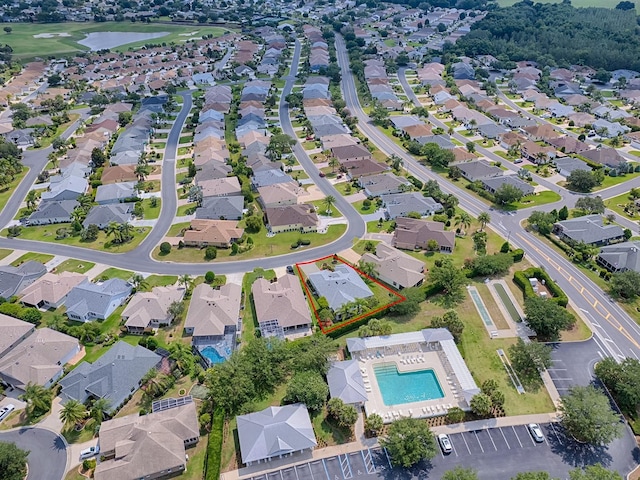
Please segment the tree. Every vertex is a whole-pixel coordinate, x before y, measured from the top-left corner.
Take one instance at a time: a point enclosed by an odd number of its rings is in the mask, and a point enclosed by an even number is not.
[[[569,211],[566,205],[565,204],[558,212],[558,220],[563,221],[569,218]]]
[[[81,240],[88,242],[96,241],[99,235],[99,228],[98,226],[94,224],[89,224],[81,233]]]
[[[390,114],[386,107],[383,106],[379,101],[375,100],[373,103],[373,107],[371,111],[370,116],[372,120],[375,125],[381,126],[386,128],[388,126]]]
[[[40,385],[29,382],[25,388],[23,393],[19,398],[27,403],[26,413],[29,418],[39,417],[49,411],[51,407],[52,395],[51,391]]]
[[[568,433],[578,441],[595,445],[605,445],[622,435],[623,431],[619,416],[611,409],[608,397],[603,392],[590,385],[584,387],[580,386],[572,387],[567,395],[563,397],[560,407],[561,423]]]
[[[530,298],[525,301],[525,306],[524,310],[527,324],[536,332],[537,336],[546,340],[553,341],[558,340],[560,331],[572,328],[575,323],[575,317],[568,311],[551,300],[535,296]]]
[[[464,468],[460,466],[456,466],[453,470],[446,471],[441,478],[441,480],[478,480],[478,476],[475,470],[470,468]]]
[[[469,153],[474,153],[476,148],[475,144],[472,142],[470,141],[466,143],[466,147]]]
[[[600,183],[595,176],[591,171],[579,169],[573,171],[566,177],[568,189],[576,191],[581,192],[589,192]]]
[[[283,133],[278,133],[270,137],[269,145],[267,147],[266,152],[269,157],[273,161],[278,161],[282,159],[283,154],[291,152],[291,148],[295,145],[296,141],[288,135]]]
[[[23,480],[27,473],[27,469],[26,465],[28,456],[30,452],[18,448],[14,443],[0,442],[0,472],[2,472],[2,480]]]
[[[472,397],[470,403],[470,407],[473,413],[481,417],[485,417],[489,416],[491,412],[492,406],[491,398],[487,395],[483,393],[478,393]]]
[[[170,316],[172,320],[176,320],[178,318],[183,314],[185,310],[185,306],[183,302],[179,301],[173,301],[169,306],[167,310],[168,315]]]
[[[616,362],[613,358],[608,357],[596,364],[595,371],[596,376],[600,379],[609,390],[614,398],[620,409],[630,415],[635,416],[640,402],[640,383],[638,380],[640,377],[640,362],[636,359],[627,357],[620,363]]]
[[[178,279],[178,284],[182,286],[186,289],[190,288],[193,282],[191,276],[187,274],[182,274]]]
[[[324,198],[323,203],[325,207],[325,213],[326,213],[330,216],[332,213],[332,207],[335,203],[336,202],[336,198],[332,195],[328,195],[328,196]]]
[[[12,31],[12,27],[8,26],[6,26],[2,29],[6,32],[4,33],[10,34]]]
[[[523,472],[519,473],[514,477],[510,480],[553,480],[547,472],[539,471],[537,472]]]
[[[592,214],[597,213],[602,214],[605,210],[605,206],[601,196],[596,197],[583,197],[579,198],[576,202],[575,207],[576,208],[585,212],[588,214]]]
[[[494,194],[495,201],[500,205],[506,205],[511,204],[520,200],[523,196],[523,192],[518,188],[510,184],[505,183],[496,190]]]
[[[358,336],[362,338],[366,337],[375,336],[383,336],[391,334],[393,326],[389,321],[377,319],[371,319],[368,324],[359,327],[358,332]]]
[[[462,300],[463,296],[463,289],[467,282],[463,272],[458,268],[453,265],[452,260],[447,258],[442,261],[439,266],[435,264],[429,273],[429,278],[430,282],[440,288],[443,292],[444,297],[447,303],[454,304]]]
[[[90,410],[90,415],[98,425],[102,423],[105,413],[109,412],[111,407],[111,402],[106,398],[97,398],[92,404]]]
[[[601,68],[600,67],[592,78],[598,82],[603,83],[608,83],[612,77],[611,73]]]
[[[131,285],[132,284],[136,291],[143,290],[147,288],[148,284],[142,275],[138,273],[135,273],[132,277],[130,281]]]
[[[529,224],[542,235],[546,235],[550,234],[553,228],[553,224],[557,221],[557,218],[550,212],[535,211],[529,216],[528,220]]]
[[[379,275],[376,264],[372,262],[368,262],[361,259],[358,263],[358,269],[364,274],[370,277],[375,278]]]
[[[623,480],[623,477],[615,471],[607,469],[598,463],[598,464],[588,466],[583,470],[579,468],[574,469],[569,472],[569,476],[570,480]]]
[[[491,220],[491,215],[487,212],[482,212],[478,215],[477,219],[480,224],[481,230],[484,230]]]
[[[245,228],[247,232],[252,233],[259,233],[262,227],[262,221],[258,216],[254,215],[247,217],[245,223]]]
[[[540,375],[543,371],[551,366],[552,362],[551,354],[552,348],[542,343],[534,342],[525,343],[521,338],[518,338],[517,343],[510,346],[508,350],[509,358],[513,367],[521,378],[530,382],[534,382],[538,383],[540,380]]]
[[[65,427],[68,428],[77,424],[82,421],[86,417],[88,413],[85,406],[80,402],[73,399],[69,399],[64,405],[60,412],[59,416]]]
[[[493,255],[486,255],[474,258],[470,263],[465,262],[465,266],[471,268],[473,276],[480,276],[484,277],[498,275],[502,275],[508,272],[514,261],[513,259],[513,255],[508,253],[498,253]]]
[[[215,273],[212,271],[207,271],[205,274],[205,282],[209,284],[213,283],[215,279]]]
[[[478,255],[486,255],[486,245],[488,236],[486,232],[482,231],[476,231],[472,237],[473,241],[475,250]]]
[[[472,222],[472,218],[469,214],[465,212],[461,212],[460,214],[455,217],[455,224],[456,226],[460,225],[462,230],[461,234],[465,234],[467,229],[469,228]]]
[[[36,204],[37,204],[38,194],[36,190],[29,190],[29,191],[25,199],[27,206],[27,208],[31,211],[35,210]]]
[[[160,253],[164,255],[170,253],[171,249],[171,244],[168,242],[162,242],[160,246]]]
[[[364,425],[365,429],[370,435],[375,436],[383,429],[384,425],[383,418],[379,415],[374,413],[367,416],[365,420]]]
[[[447,410],[447,420],[452,423],[459,423],[463,421],[466,415],[466,413],[461,408],[457,407],[453,407]]]
[[[144,182],[148,176],[151,172],[151,167],[142,163],[138,163],[135,168],[134,173],[137,177],[139,181],[140,182]]]
[[[393,464],[407,468],[411,467],[422,460],[428,460],[432,458],[436,455],[436,444],[434,436],[427,423],[419,419],[407,418],[403,418],[392,423],[389,428],[387,436],[380,440],[380,444],[387,450]]]
[[[345,404],[340,398],[331,398],[327,404],[327,412],[330,417],[332,417],[341,428],[352,428],[358,418],[358,413],[354,406]]]
[[[457,343],[460,339],[464,328],[464,323],[459,318],[457,313],[453,310],[449,310],[443,314],[443,316],[439,316],[433,317],[430,324],[431,328],[444,328],[448,329],[454,338]]]
[[[318,373],[313,371],[302,371],[295,374],[291,379],[287,387],[285,399],[289,402],[295,403],[296,402],[304,403],[310,411],[317,412],[321,410],[324,405],[329,393],[329,388],[322,376]]]
[[[104,166],[105,163],[107,159],[104,153],[100,148],[96,147],[92,149],[91,156],[91,161],[94,167],[97,168]]]
[[[118,113],[118,122],[120,126],[120,127],[124,127],[129,123],[131,122],[132,118],[132,112],[127,111],[123,111]]]
[[[613,295],[624,299],[628,301],[634,301],[640,294],[640,273],[633,270],[626,270],[628,271],[614,273],[610,280],[610,289]]]
[[[205,260],[214,260],[217,256],[217,248],[214,246],[212,246],[211,245],[206,247],[204,256]]]

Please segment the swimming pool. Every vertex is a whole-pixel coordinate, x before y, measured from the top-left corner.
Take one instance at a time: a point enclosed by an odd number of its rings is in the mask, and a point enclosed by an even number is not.
[[[408,403],[444,398],[444,394],[436,375],[432,369],[421,370],[401,373],[397,369],[396,364],[383,364],[374,367],[374,371],[384,404],[390,406]]]
[[[223,363],[226,359],[218,353],[218,352],[215,348],[211,346],[207,346],[199,352],[212,364]]]

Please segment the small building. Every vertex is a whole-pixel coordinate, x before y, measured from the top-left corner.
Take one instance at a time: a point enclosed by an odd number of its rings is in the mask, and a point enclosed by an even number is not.
[[[258,188],[259,198],[258,198],[263,208],[270,208],[288,205],[295,205],[300,203],[301,198],[308,195],[307,191],[296,182],[292,181],[290,182],[282,183],[261,187]]]
[[[302,403],[277,407],[269,407],[262,411],[236,417],[242,462],[247,465],[267,461],[300,452],[311,451],[316,447],[317,443],[307,408]]]
[[[419,249],[424,250],[428,249],[430,240],[434,240],[438,246],[438,250],[443,253],[451,253],[455,246],[455,233],[450,231],[444,231],[444,223],[401,217],[396,220],[396,228],[393,235],[392,245],[397,248],[411,250]]]
[[[346,404],[361,406],[368,400],[368,394],[365,387],[363,377],[357,360],[335,361],[331,366],[327,374],[327,380],[331,398],[339,398]]]
[[[83,222],[83,227],[87,228],[90,225],[96,225],[100,229],[106,229],[109,224],[113,222],[120,224],[124,224],[130,222],[132,219],[132,215],[135,204],[133,203],[115,203],[113,204],[99,205],[92,207]]]
[[[460,170],[462,177],[471,182],[474,182],[482,178],[494,176],[502,176],[503,172],[500,168],[492,165],[488,162],[484,160],[477,160],[475,161],[460,163],[455,165]]]
[[[573,172],[577,170],[591,171],[591,168],[583,161],[574,157],[565,157],[561,158],[557,158],[555,161],[556,168],[559,174],[567,177]]]
[[[359,185],[364,189],[364,193],[369,197],[379,197],[377,196],[406,192],[411,190],[411,184],[406,178],[398,176],[392,173],[387,172],[382,174],[360,177],[358,181]]]

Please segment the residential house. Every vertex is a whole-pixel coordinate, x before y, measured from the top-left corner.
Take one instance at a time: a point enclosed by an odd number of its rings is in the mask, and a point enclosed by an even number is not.
[[[156,287],[152,288],[151,292],[137,292],[135,293],[122,313],[122,317],[125,322],[125,326],[128,332],[134,334],[142,334],[172,323],[173,319],[169,312],[169,308],[173,303],[182,301],[185,292],[185,288],[178,288],[174,286],[168,286],[166,287]]]
[[[73,288],[68,294],[65,304],[67,308],[66,312],[69,319],[76,321],[85,322],[97,319],[105,320],[118,306],[122,305],[131,293],[132,287],[129,283],[117,278],[113,278],[100,283],[92,283],[86,280]]]
[[[377,244],[375,254],[367,252],[361,257],[362,261],[372,263],[376,266],[377,278],[398,289],[408,288],[421,285],[424,279],[424,274],[425,266],[423,262],[382,242]]]
[[[275,184],[258,188],[259,197],[258,198],[263,208],[269,208],[287,205],[295,205],[301,202],[302,198],[309,195],[306,190],[294,181]]]
[[[47,270],[42,263],[34,261],[26,261],[18,266],[6,265],[0,266],[0,298],[7,299],[22,292],[24,288],[30,285],[39,278],[46,274]]]
[[[341,146],[332,147],[331,152],[332,154],[341,164],[347,161],[352,161],[370,159],[372,158],[370,151],[365,147],[360,144]]]
[[[135,182],[138,178],[135,172],[136,166],[134,165],[116,165],[112,166],[104,167],[101,178],[102,185],[113,183],[128,182]]]
[[[312,321],[308,305],[298,278],[293,275],[285,275],[271,282],[263,278],[258,279],[252,284],[251,292],[257,320],[262,337],[268,337],[275,336],[282,339],[288,338],[294,338],[301,335],[311,335]]]
[[[116,183],[98,186],[96,192],[95,201],[100,205],[112,204],[119,203],[136,198],[138,194],[136,187],[136,182],[119,182],[121,183]]]
[[[502,176],[503,172],[500,168],[492,165],[485,160],[477,160],[475,161],[461,163],[454,165],[460,169],[462,177],[471,182],[474,182],[482,178]]]
[[[91,399],[105,398],[109,403],[109,407],[105,413],[111,413],[116,411],[139,389],[146,374],[152,369],[157,367],[161,361],[161,356],[139,345],[135,346],[119,340],[100,357],[92,363],[84,361],[63,378],[60,382],[61,389],[59,394],[63,403],[74,400],[84,403]]]
[[[33,330],[27,335],[19,333],[31,327],[25,325],[20,328],[14,321],[9,328],[2,327],[8,323],[0,318],[0,331],[10,330],[18,334],[9,340],[13,346],[0,358],[0,382],[12,388],[24,391],[29,382],[47,388],[51,387],[64,373],[63,369],[64,365],[73,359],[80,351],[80,344],[76,338],[46,327]]]
[[[133,216],[134,203],[116,203],[114,204],[98,205],[91,208],[84,221],[83,222],[83,227],[86,228],[90,225],[96,225],[100,229],[105,229],[110,223],[114,222],[120,224],[124,224],[129,222],[132,220]]]
[[[559,174],[567,177],[574,171],[578,170],[591,171],[591,168],[583,161],[579,159],[572,157],[564,157],[562,158],[556,158],[555,161],[556,168]]]
[[[620,241],[624,239],[624,234],[623,230],[620,226],[612,224],[608,225],[604,225],[602,216],[598,214],[592,214],[558,222],[554,224],[553,232],[561,239],[568,243],[578,243],[583,242],[588,245],[601,246]]]
[[[532,141],[525,141],[521,146],[521,153],[523,157],[529,160],[534,163],[539,164],[543,164],[548,162],[556,155],[556,151],[554,147],[546,146],[542,146]]]
[[[195,402],[189,402],[178,406],[144,415],[133,414],[103,422],[100,426],[99,437],[100,454],[103,458],[96,467],[93,475],[96,480],[150,479],[164,478],[177,475],[185,471],[188,457],[187,450],[199,441],[199,425]]]
[[[345,404],[357,406],[363,406],[368,400],[368,394],[366,390],[359,362],[356,360],[341,361],[333,362],[327,374],[327,380],[331,398],[340,398]]]
[[[4,355],[30,335],[32,334],[35,329],[35,325],[4,314],[0,314],[0,359],[4,358]]]
[[[590,149],[589,145],[583,142],[578,140],[574,137],[568,136],[560,137],[552,139],[548,142],[557,149],[564,153],[568,154],[575,153],[580,153],[586,151]]]
[[[184,242],[185,246],[203,247],[212,246],[223,248],[230,248],[232,243],[238,242],[244,233],[244,229],[238,227],[238,222],[235,220],[221,220],[195,219],[191,221],[190,228],[184,232]]]
[[[25,221],[26,225],[30,226],[39,225],[47,225],[61,223],[68,223],[72,221],[72,213],[79,204],[75,199],[73,200],[52,200],[42,201],[37,208]]]
[[[62,305],[71,289],[87,279],[85,275],[73,272],[62,272],[59,274],[47,273],[25,288],[22,292],[21,303],[38,308],[45,309],[56,309]]]
[[[359,185],[363,188],[365,194],[369,197],[377,197],[383,195],[395,194],[411,190],[411,184],[406,178],[398,176],[392,173],[388,172],[382,174],[360,177],[358,180]]]
[[[630,241],[602,247],[599,254],[596,259],[597,263],[612,272],[635,271],[640,272],[640,241]]]
[[[392,244],[393,246],[401,249],[414,250],[418,249],[425,250],[429,248],[429,241],[434,239],[437,244],[440,252],[451,253],[455,246],[455,233],[450,231],[444,231],[444,223],[400,217],[396,219],[396,228],[393,235]]]
[[[384,163],[379,163],[372,159],[365,159],[361,160],[351,160],[345,161],[340,165],[342,166],[341,170],[346,170],[347,176],[352,180],[357,179],[363,176],[379,174],[384,172],[390,169],[389,166]]]
[[[358,272],[353,268],[343,264],[338,264],[333,271],[329,270],[321,270],[309,273],[307,276],[307,282],[318,297],[325,297],[329,306],[334,312],[338,312],[342,306],[346,305],[353,302],[357,299],[364,299],[372,297],[374,295]]]
[[[241,187],[237,177],[224,177],[226,178],[221,178],[203,181],[198,184],[202,191],[203,198],[229,196],[242,196]]]
[[[201,207],[196,208],[196,219],[229,220],[240,220],[242,217],[244,206],[244,198],[241,196],[232,196],[228,197],[214,197],[204,198]]]
[[[486,190],[493,194],[503,186],[506,185],[510,185],[520,190],[524,196],[534,195],[535,191],[534,187],[521,179],[516,175],[506,175],[504,176],[483,178],[479,180],[483,185]]]
[[[523,128],[522,130],[528,135],[531,140],[536,141],[549,141],[560,136],[551,125],[547,124],[539,124],[537,125]]]
[[[598,146],[597,148],[581,153],[582,156],[590,160],[599,164],[613,168],[618,168],[627,162],[625,158],[614,148]]]
[[[444,209],[442,205],[430,197],[424,197],[420,192],[412,192],[408,193],[401,193],[381,196],[382,203],[386,209],[385,213],[386,219],[393,219],[407,215],[412,212],[416,212],[423,216],[430,216]]]
[[[254,189],[271,185],[293,182],[293,178],[288,174],[277,168],[271,168],[253,172],[251,182]]]
[[[82,195],[86,192],[88,185],[86,178],[69,174],[62,174],[50,178],[50,182],[48,190],[42,192],[41,197],[42,201],[65,200],[76,200],[78,196]]]
[[[269,407],[264,410],[236,417],[239,443],[242,462],[247,465],[258,463],[291,455],[298,452],[312,451],[317,445],[317,443],[307,408],[302,404],[293,404],[279,407]]]
[[[265,211],[266,218],[265,222],[270,232],[275,233],[290,231],[300,231],[301,233],[316,232],[318,225],[318,217],[313,206],[308,204],[300,204],[298,205],[287,205],[278,207],[266,208]]]

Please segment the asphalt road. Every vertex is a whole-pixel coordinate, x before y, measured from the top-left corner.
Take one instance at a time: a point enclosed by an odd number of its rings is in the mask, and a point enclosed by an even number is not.
[[[28,480],[60,480],[64,478],[67,459],[66,445],[61,437],[48,430],[40,428],[23,428],[23,429],[6,432],[0,432],[0,441],[15,443],[19,448],[30,451],[27,461],[29,468]]]
[[[527,258],[535,264],[543,266],[551,276],[567,294],[577,308],[585,312],[589,312],[595,322],[595,334],[604,346],[606,354],[619,358],[640,354],[640,327],[626,313],[564,256],[559,254],[538,237],[522,229],[521,222],[527,218],[533,209],[526,209],[511,213],[497,210],[490,211],[492,218],[490,226],[513,244],[525,250]],[[344,41],[340,35],[336,35],[336,46],[338,62],[341,68],[343,94],[347,107],[358,119],[358,126],[371,141],[387,154],[395,154],[403,159],[405,168],[422,181],[437,180],[443,192],[453,194],[460,200],[460,206],[474,216],[489,209],[486,204],[463,189],[419,164],[416,158],[409,154],[376,128],[362,109],[359,103]],[[563,201],[556,203],[555,207],[569,203],[574,194],[563,191]],[[537,209],[554,208],[554,203]]]

